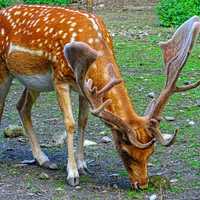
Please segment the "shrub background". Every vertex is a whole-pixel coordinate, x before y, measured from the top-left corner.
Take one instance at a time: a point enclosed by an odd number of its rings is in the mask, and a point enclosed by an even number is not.
[[[200,15],[200,0],[160,0],[156,8],[156,11],[159,18],[160,22],[161,25],[167,27],[173,26],[177,26],[181,24],[185,21],[192,16],[196,15]]]
[[[31,4],[43,4],[58,5],[66,5],[70,3],[71,3],[72,0],[0,0],[0,7],[7,7],[18,3]]]

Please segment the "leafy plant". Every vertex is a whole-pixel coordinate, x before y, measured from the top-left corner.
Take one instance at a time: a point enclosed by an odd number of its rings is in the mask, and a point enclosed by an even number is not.
[[[73,1],[71,0],[0,0],[0,7],[7,7],[18,3],[31,4],[43,4],[58,5],[67,5]]]
[[[156,8],[156,11],[159,18],[160,22],[161,25],[166,27],[173,26],[177,26],[181,24],[189,18],[195,15],[200,15],[200,0],[160,0]]]
[[[70,1],[72,0],[24,0],[24,3],[29,4],[44,4],[59,5],[66,5],[72,2]]]

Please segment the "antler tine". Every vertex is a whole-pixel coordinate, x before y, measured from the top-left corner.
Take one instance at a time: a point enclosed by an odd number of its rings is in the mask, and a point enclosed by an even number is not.
[[[169,147],[167,146],[171,146],[175,141],[177,134],[179,130],[177,129],[176,128],[173,134],[169,139],[165,140],[163,136],[158,127],[159,126],[159,122],[155,119],[151,119],[150,122],[151,124],[152,122],[152,127],[151,125],[149,129],[153,135],[156,139],[158,141],[163,145]]]
[[[114,73],[113,69],[113,65],[111,64],[109,64],[108,67],[108,71],[111,78],[111,79],[102,89],[98,91],[98,95],[100,96],[104,96],[106,92],[107,92],[116,85],[117,85],[123,81],[121,79],[117,79]]]
[[[196,87],[200,86],[200,80],[196,82],[197,83],[186,85],[188,86],[176,87],[177,88],[173,91],[176,92],[183,92],[191,89],[198,88]]]

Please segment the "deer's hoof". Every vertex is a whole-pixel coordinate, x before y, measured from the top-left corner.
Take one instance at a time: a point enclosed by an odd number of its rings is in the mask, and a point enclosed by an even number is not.
[[[79,177],[69,177],[68,179],[67,177],[67,181],[69,185],[74,187],[79,185]]]
[[[41,166],[41,167],[53,170],[59,169],[58,168],[57,164],[50,161],[48,161],[44,162]]]
[[[84,175],[93,174],[93,172],[91,172],[87,167],[83,167],[78,169],[80,175]]]

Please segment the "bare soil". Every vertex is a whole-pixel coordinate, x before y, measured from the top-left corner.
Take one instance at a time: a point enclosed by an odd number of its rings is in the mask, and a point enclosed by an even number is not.
[[[155,175],[162,175],[167,177],[171,180],[178,176],[181,177],[178,183],[173,183],[172,187],[176,186],[184,190],[171,191],[171,190],[164,191],[160,189],[151,191],[151,190],[144,191],[141,196],[140,193],[134,197],[130,195],[130,184],[122,163],[112,143],[106,144],[99,143],[100,139],[107,134],[111,138],[110,130],[106,128],[100,120],[90,116],[89,124],[87,129],[86,138],[98,143],[94,146],[88,146],[86,149],[86,156],[89,168],[94,173],[87,176],[82,176],[80,180],[81,184],[80,187],[72,188],[66,184],[66,149],[65,145],[55,146],[55,141],[62,137],[64,133],[64,129],[62,117],[57,105],[56,98],[54,93],[49,94],[42,94],[35,106],[33,110],[33,116],[34,126],[44,150],[52,160],[53,160],[59,165],[59,169],[55,171],[47,170],[41,168],[35,165],[21,165],[22,160],[32,159],[31,149],[26,138],[7,139],[1,134],[0,139],[0,200],[74,200],[79,199],[86,200],[101,199],[99,200],[134,199],[148,199],[152,193],[156,193],[158,199],[179,200],[196,200],[200,198],[199,185],[189,186],[190,182],[199,181],[199,169],[191,169],[182,159],[178,157],[178,152],[188,147],[183,143],[180,148],[180,144],[175,144],[172,148],[165,150],[161,148],[157,151],[152,159],[153,165],[149,167],[150,176]],[[127,19],[132,21],[132,26],[137,26],[142,29],[145,20],[149,20],[155,23],[155,16],[153,10],[156,0],[149,1],[145,0],[127,0],[121,1],[113,0],[109,1],[99,0],[96,8],[96,12],[103,17],[111,33],[119,32],[124,34],[118,30],[121,25],[125,30],[129,30],[129,23],[125,23]],[[10,124],[16,124],[20,125],[19,117],[16,111],[15,106],[24,88],[15,80],[7,98],[6,107],[0,130],[1,133]],[[74,116],[77,117],[78,107],[76,94],[73,93],[73,100]],[[43,171],[49,175],[49,179],[43,180],[38,177]],[[177,156],[172,157],[172,152],[176,152]],[[78,137],[76,133],[75,138],[75,144]],[[136,7],[140,8],[134,11]],[[184,180],[182,184],[180,180]],[[155,31],[152,28],[151,32]],[[98,6],[101,4],[105,6]]]

